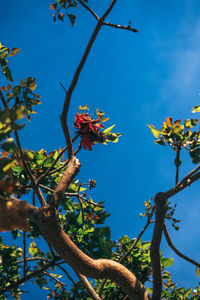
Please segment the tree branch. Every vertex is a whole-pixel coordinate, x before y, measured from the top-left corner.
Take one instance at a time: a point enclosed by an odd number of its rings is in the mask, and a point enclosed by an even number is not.
[[[96,279],[101,279],[105,278],[109,279],[118,283],[125,292],[129,295],[130,299],[139,300],[148,300],[148,295],[144,288],[138,279],[126,268],[122,265],[114,261],[106,259],[101,259],[95,260],[91,258],[82,252],[70,239],[59,225],[56,214],[56,210],[52,206],[47,206],[39,209],[37,216],[33,216],[30,211],[30,217],[39,227],[43,236],[48,243],[52,245],[52,246],[62,259],[74,269],[74,271],[82,274],[88,277]]]
[[[93,288],[92,286],[85,276],[81,274],[77,273],[76,273],[79,278],[82,282],[83,283],[87,290],[94,300],[101,300],[101,299],[94,289]]]
[[[82,6],[92,14],[97,21],[99,20],[99,18],[95,12],[87,5],[86,4],[86,3],[81,0],[77,0]]]
[[[76,86],[81,72],[89,54],[92,47],[101,27],[105,19],[111,11],[113,7],[117,0],[112,0],[111,4],[101,18],[99,18],[96,26],[93,32],[83,55],[77,68],[75,72],[71,83],[67,92],[66,93],[63,109],[60,119],[61,119],[61,123],[65,138],[67,146],[68,146],[68,158],[70,159],[73,155],[73,148],[70,134],[69,129],[67,123],[67,116],[69,108],[71,97],[74,90]]]
[[[57,267],[61,269],[72,283],[76,286],[76,283],[71,277],[68,273],[60,264],[56,264]]]
[[[62,200],[66,191],[67,191],[69,185],[73,179],[78,173],[80,168],[80,164],[79,160],[75,157],[72,157],[68,164],[66,169],[61,179],[56,188],[50,201],[50,205],[55,207],[58,208],[60,203]]]
[[[118,29],[126,30],[131,31],[135,33],[139,32],[138,31],[137,29],[133,28],[130,26],[126,26],[115,24],[109,22],[105,22],[101,25],[112,27]]]
[[[162,276],[161,272],[160,255],[160,246],[162,235],[163,228],[164,224],[164,220],[166,212],[166,198],[164,197],[164,193],[158,193],[155,197],[155,222],[153,234],[150,251],[151,263],[152,267],[153,281],[153,289],[152,300],[160,300],[161,296],[162,288]]]
[[[200,263],[197,262],[181,253],[174,245],[171,240],[169,234],[167,230],[166,224],[165,223],[163,229],[166,240],[170,248],[179,256],[185,260],[191,263],[197,267],[200,268]]]
[[[66,287],[66,284],[65,284],[52,275],[45,271],[43,271],[43,274],[49,277],[54,280],[60,285],[64,288],[65,285]]]

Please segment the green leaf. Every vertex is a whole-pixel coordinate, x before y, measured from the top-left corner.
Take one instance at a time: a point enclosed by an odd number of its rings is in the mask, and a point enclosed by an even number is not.
[[[164,268],[169,267],[172,265],[173,265],[174,261],[174,259],[172,258],[161,258],[161,264]]]
[[[153,134],[156,139],[158,139],[158,138],[160,135],[160,131],[156,129],[153,125],[147,125],[150,129],[152,134]]]
[[[115,124],[113,125],[112,126],[108,128],[103,131],[103,132],[106,136],[108,132],[109,133],[115,126]]]
[[[191,128],[197,125],[198,123],[198,119],[187,119],[189,120],[185,120],[184,125],[186,128]]]
[[[192,113],[200,112],[200,105],[198,105],[194,107],[193,106]]]
[[[142,244],[142,249],[145,250],[149,248],[151,244],[151,242],[145,242],[143,243]]]
[[[80,226],[82,223],[82,212],[80,212],[77,218],[77,222]]]

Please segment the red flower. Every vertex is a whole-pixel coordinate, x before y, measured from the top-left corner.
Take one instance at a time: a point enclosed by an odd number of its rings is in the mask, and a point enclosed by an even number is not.
[[[88,149],[88,150],[92,151],[92,145],[94,145],[94,142],[103,142],[104,140],[104,134],[98,129],[102,128],[103,129],[104,128],[102,124],[103,123],[100,123],[98,119],[96,120],[91,118],[88,113],[80,114],[82,113],[76,113],[75,117],[74,126],[78,129],[81,136],[81,145],[82,145],[84,149]]]

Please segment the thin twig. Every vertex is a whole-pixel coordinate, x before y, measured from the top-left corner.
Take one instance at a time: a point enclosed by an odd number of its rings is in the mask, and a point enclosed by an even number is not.
[[[81,0],[77,0],[80,4],[94,16],[97,21],[99,20],[99,18],[95,12],[87,5],[86,4],[86,3]]]
[[[104,208],[104,206],[93,201],[91,201],[87,199],[81,195],[76,192],[77,193],[70,193],[66,192],[65,195],[66,196],[71,197],[75,197],[79,198],[78,197],[82,200],[88,203],[89,204],[91,204],[98,207]],[[38,185],[41,187],[41,188],[53,193],[56,191],[52,189],[41,184]]]
[[[121,263],[130,253],[135,247],[148,227],[151,223],[151,221],[154,211],[155,207],[153,207],[152,210],[151,214],[148,215],[147,221],[144,227],[138,236],[136,240],[135,239],[132,245],[129,249],[119,261]]]
[[[25,257],[26,261],[31,261],[40,260],[44,260],[44,258],[42,257],[30,257],[32,258],[26,257],[26,259]],[[24,263],[24,259],[22,260],[17,261],[17,263]]]
[[[26,233],[27,232],[23,231],[23,261],[24,259],[23,266],[23,277],[25,277],[27,271],[27,267],[26,254]]]
[[[32,196],[32,203],[35,207],[36,204],[35,203],[35,191],[33,189]]]
[[[67,90],[61,82],[59,82],[59,83],[65,92],[66,94],[67,92]]]
[[[76,286],[76,283],[69,274],[66,270],[66,269],[63,268],[60,264],[56,264],[57,267],[61,269],[72,283]]]
[[[80,199],[81,199],[89,204],[91,204],[98,207],[103,208],[104,208],[104,206],[93,201],[89,200],[84,197],[80,195],[79,194]]]
[[[181,253],[174,245],[171,240],[167,229],[166,224],[164,224],[164,228],[163,229],[166,240],[170,248],[179,256],[185,260],[191,263],[197,267],[200,268],[200,263],[197,262]]]
[[[84,285],[89,293],[92,297],[95,300],[101,300],[101,299],[92,286],[85,276],[76,272],[77,275]]]
[[[180,153],[181,149],[179,146],[176,153],[175,166],[176,164],[176,176],[175,183],[177,186],[179,179],[179,175],[180,161]]]
[[[52,174],[51,172],[53,170],[54,172],[53,168],[59,160],[63,154],[67,149],[67,145],[66,147],[64,147],[58,155],[58,156],[52,164],[45,173],[42,174],[36,181],[36,182],[38,185],[40,181],[41,182],[47,175]],[[78,138],[80,134],[79,133],[73,138],[72,142],[75,142],[77,138]],[[62,169],[69,161],[68,159],[62,166]],[[76,151],[75,154],[76,156]]]
[[[111,11],[113,7],[116,2],[116,0],[112,0],[111,4],[101,18],[99,18],[96,26],[87,45],[83,55],[77,68],[74,74],[72,81],[66,94],[62,113],[60,118],[62,127],[66,142],[66,144],[68,147],[68,158],[70,159],[73,155],[73,149],[71,137],[68,126],[67,121],[67,117],[72,94],[76,86],[81,72],[89,54],[92,47],[101,27],[105,19]]]
[[[0,88],[0,97],[2,101],[4,108],[8,108],[8,106],[6,102],[2,92]]]
[[[48,175],[50,175],[60,171],[69,163],[69,159],[64,162],[66,163],[63,163],[63,165],[59,167],[58,168],[51,171],[49,171]],[[74,153],[75,156],[82,148],[82,147],[80,144],[79,146],[75,152]]]
[[[64,290],[64,286],[68,286],[62,282],[58,279],[47,272],[45,271],[43,271],[43,274],[51,278],[57,282],[57,283],[61,285]]]
[[[126,30],[131,31],[135,33],[139,32],[138,31],[137,29],[130,27],[132,26],[127,26],[119,25],[108,22],[104,22],[103,25],[111,27],[118,29]]]

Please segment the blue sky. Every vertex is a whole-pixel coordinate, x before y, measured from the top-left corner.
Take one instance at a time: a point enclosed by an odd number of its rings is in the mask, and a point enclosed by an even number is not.
[[[105,27],[101,31],[90,54],[72,99],[69,115],[69,121],[73,133],[73,119],[79,105],[87,104],[91,112],[98,107],[104,110],[110,119],[107,123],[108,127],[116,123],[116,131],[124,133],[118,144],[105,145],[96,145],[92,152],[82,151],[79,156],[82,166],[79,178],[83,181],[93,178],[97,180],[97,187],[92,195],[96,201],[105,201],[106,209],[112,213],[107,223],[112,228],[112,238],[116,239],[125,234],[135,238],[144,226],[144,221],[138,214],[143,211],[143,202],[154,196],[156,192],[165,191],[173,186],[175,179],[174,154],[171,149],[160,147],[153,142],[153,137],[146,125],[151,124],[160,127],[165,118],[170,116],[176,119],[186,119],[194,116],[191,112],[192,107],[200,103],[200,54],[200,2],[196,0],[160,1],[134,0],[119,0],[106,21],[127,25],[129,20],[139,30],[137,34]],[[64,146],[64,139],[59,120],[62,108],[64,93],[58,82],[61,81],[67,88],[96,22],[84,9],[77,10],[77,22],[73,29],[68,21],[53,23],[49,8],[49,1],[45,0],[38,2],[31,0],[1,1],[0,20],[2,45],[23,49],[11,62],[16,80],[30,76],[37,78],[38,87],[37,91],[42,97],[42,105],[37,109],[38,113],[20,134],[23,146],[35,150],[43,148],[50,151]],[[199,260],[200,235],[198,225],[200,211],[199,200],[199,183],[195,183],[192,187],[173,198],[172,202],[178,204],[176,216],[181,219],[180,229],[177,233],[169,226],[172,239],[177,248],[194,259]],[[163,242],[162,247],[164,255],[176,258],[172,269],[174,273],[173,277],[179,285],[194,286],[199,282],[194,267],[180,259]],[[103,12],[109,1],[90,0],[91,6],[99,15]],[[188,156],[185,154],[181,170],[181,177],[193,168]],[[151,240],[152,230],[147,230],[144,240]],[[0,76],[1,87],[4,83],[3,76]]]

